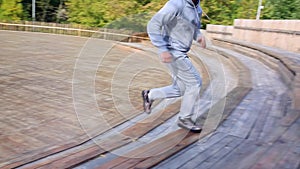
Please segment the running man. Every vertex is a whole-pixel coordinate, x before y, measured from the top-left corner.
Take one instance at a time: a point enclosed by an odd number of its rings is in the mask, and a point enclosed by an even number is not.
[[[199,4],[199,0],[169,0],[160,11],[154,15],[148,24],[147,28],[148,34],[154,46],[156,46],[159,50],[159,55],[162,62],[165,63],[171,72],[173,81],[172,85],[164,87],[147,90],[142,91],[143,103],[144,109],[146,113],[151,113],[151,106],[154,100],[161,99],[178,97],[182,96],[181,106],[179,115],[178,124],[181,127],[195,132],[199,132],[203,129],[195,124],[199,111],[197,107],[199,106],[200,98],[199,94],[202,83],[202,80],[200,74],[192,64],[187,54],[191,47],[193,40],[196,40],[204,49],[206,46],[205,37],[201,34],[200,29],[201,25],[199,16],[202,16],[202,10]]]

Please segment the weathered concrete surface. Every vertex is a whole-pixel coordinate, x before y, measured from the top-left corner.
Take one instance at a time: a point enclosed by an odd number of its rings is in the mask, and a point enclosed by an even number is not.
[[[233,26],[213,25],[208,25],[206,30],[209,37],[216,38],[228,38],[230,39],[246,41],[250,43],[255,43],[272,47],[279,48],[290,51],[300,53],[300,20],[255,20],[239,19],[235,19]]]

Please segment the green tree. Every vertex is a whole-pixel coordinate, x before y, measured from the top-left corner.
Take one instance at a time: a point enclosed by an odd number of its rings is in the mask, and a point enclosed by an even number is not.
[[[66,3],[68,9],[68,13],[69,19],[67,20],[74,23],[85,24],[83,25],[94,26],[103,26],[117,19],[125,17],[129,15],[137,13],[139,7],[140,7],[137,1],[133,1],[105,0],[84,0],[86,1],[78,0],[68,0],[70,1]]]
[[[263,11],[262,10],[263,14],[262,18],[265,19],[300,19],[300,0],[270,0],[266,1]]]
[[[236,9],[236,17],[232,18],[233,19],[239,18],[240,19],[255,19],[256,17],[257,9],[258,5],[258,1],[256,0],[239,0],[235,3]]]
[[[103,4],[101,1],[97,0],[84,0],[86,1],[78,0],[68,0],[70,1],[66,3],[68,12],[68,17],[69,17],[68,21],[74,23],[82,24],[90,26],[102,26],[105,24],[104,15]]]
[[[136,2],[142,5],[145,5],[151,2],[151,0],[136,0]]]
[[[147,13],[139,13],[141,14],[130,15],[126,17],[121,18],[111,22],[112,23],[108,23],[105,27],[113,29],[120,29],[131,30],[135,32],[146,32],[146,29],[148,21],[150,20],[152,15],[151,15]]]
[[[64,4],[66,0],[36,0],[36,11],[35,13],[36,17],[36,21],[49,22],[54,22],[58,21],[58,22],[62,21],[62,22],[66,20],[65,11],[65,4]],[[32,20],[32,0],[22,0],[23,10],[23,15],[25,20]]]
[[[65,22],[67,21],[68,17],[66,8],[63,0],[60,0],[60,2],[56,15],[56,22],[60,23]]]
[[[37,21],[48,22],[55,22],[57,19],[57,14],[61,0],[36,0],[36,19]]]
[[[221,0],[223,1],[215,0],[202,0],[201,3],[202,8],[204,12],[202,13],[207,15],[206,17],[202,17],[202,21],[204,28],[206,25],[207,24],[215,24],[230,25],[233,23],[233,19],[236,15],[236,10],[237,6],[235,5],[236,1],[234,0]]]
[[[0,7],[0,20],[3,21],[17,21],[21,20],[23,15],[23,11],[22,7],[21,0],[1,0]]]
[[[153,14],[163,7],[164,5],[168,0],[151,0],[151,2],[150,2],[146,5],[142,6],[140,10],[143,12],[151,13]]]

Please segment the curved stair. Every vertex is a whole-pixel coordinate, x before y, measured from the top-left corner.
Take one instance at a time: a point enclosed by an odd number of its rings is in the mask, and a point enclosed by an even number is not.
[[[26,128],[8,128],[16,136],[3,132],[0,136],[2,151],[11,156],[1,155],[0,168],[140,168],[254,168],[282,168],[297,169],[300,164],[300,147],[299,92],[300,86],[299,73],[300,55],[259,45],[227,39],[213,39],[214,45],[205,50],[193,45],[190,56],[203,78],[203,87],[201,91],[201,115],[196,122],[203,125],[203,131],[199,134],[191,133],[177,127],[176,122],[181,99],[173,99],[155,102],[153,113],[149,115],[142,113],[140,93],[143,89],[167,85],[171,80],[165,67],[160,62],[153,47],[147,43],[122,43],[92,39],[81,39],[80,44],[86,44],[77,58],[66,57],[63,61],[58,53],[74,54],[73,49],[81,45],[70,45],[78,38],[45,35],[7,32],[6,34],[0,33],[9,44],[18,46],[18,38],[29,42],[38,41],[42,35],[49,47],[57,48],[60,44],[62,50],[53,52],[47,48],[40,51],[44,52],[43,59],[40,52],[33,53],[27,58],[18,57],[11,48],[2,48],[22,64],[17,65],[19,72],[7,67],[1,67],[7,74],[1,76],[5,83],[0,84],[10,88],[3,93],[8,95],[17,87],[29,91],[14,95],[36,104],[40,100],[42,111],[58,110],[55,106],[66,106],[50,120],[45,113],[39,115],[39,120],[47,119],[36,126],[28,123]],[[18,120],[24,119],[29,112],[24,109],[27,113],[19,114]],[[9,114],[9,107],[3,107],[3,114]],[[9,59],[1,56],[2,62],[9,63]],[[49,98],[39,97],[42,90]],[[30,148],[25,148],[30,140],[34,143]],[[29,98],[28,94],[36,93],[35,97]],[[29,60],[37,60],[40,64],[35,64]],[[70,103],[74,103],[76,115],[72,107]],[[10,145],[2,141],[11,140]],[[52,86],[59,83],[61,88]],[[50,102],[45,107],[44,101]],[[72,87],[73,101],[70,92]],[[32,70],[24,69],[31,66]],[[76,68],[72,67],[76,62]]]

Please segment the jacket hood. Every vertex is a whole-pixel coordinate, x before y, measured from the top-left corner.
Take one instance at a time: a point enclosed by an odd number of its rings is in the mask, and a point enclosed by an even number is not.
[[[192,7],[198,7],[200,2],[200,0],[197,0],[196,6],[193,1],[194,0],[186,0],[188,4]]]

